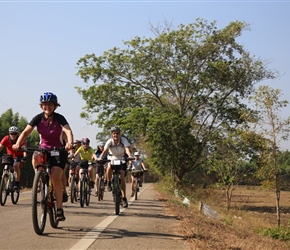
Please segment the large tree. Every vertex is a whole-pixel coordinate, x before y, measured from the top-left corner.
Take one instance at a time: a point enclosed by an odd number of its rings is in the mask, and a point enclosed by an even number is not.
[[[77,87],[77,91],[87,103],[81,116],[90,119],[106,130],[111,124],[119,124],[125,133],[135,138],[142,137],[151,147],[150,155],[159,157],[160,166],[166,161],[162,171],[165,175],[169,170],[173,171],[179,181],[183,179],[184,175],[196,169],[205,158],[208,144],[214,144],[220,126],[225,123],[229,126],[245,122],[241,115],[248,107],[242,102],[253,90],[255,84],[265,79],[274,78],[275,74],[266,68],[263,62],[253,57],[237,42],[237,38],[249,27],[246,23],[237,21],[229,23],[225,28],[220,29],[216,28],[216,22],[210,23],[202,19],[197,19],[195,23],[179,26],[177,30],[169,26],[152,29],[155,38],[144,38],[136,37],[130,41],[124,41],[124,48],[113,48],[105,52],[100,57],[93,54],[86,55],[77,62],[78,70],[77,75],[82,78],[87,85],[83,87]]]
[[[260,86],[251,98],[249,99],[254,102],[256,108],[259,112],[259,118],[257,121],[255,129],[258,132],[264,137],[268,139],[268,148],[264,152],[263,163],[257,173],[257,174],[262,180],[264,185],[275,190],[276,199],[277,225],[280,226],[280,199],[283,171],[283,165],[278,163],[281,156],[279,151],[281,147],[281,141],[289,139],[290,127],[290,117],[283,118],[281,113],[282,109],[287,107],[289,101],[285,100],[281,100],[281,90],[272,88],[268,86]]]

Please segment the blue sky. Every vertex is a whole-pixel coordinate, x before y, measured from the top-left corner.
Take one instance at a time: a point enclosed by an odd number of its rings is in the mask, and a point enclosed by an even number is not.
[[[290,1],[125,1],[0,1],[0,83],[1,87],[0,102],[0,115],[10,107],[28,120],[41,111],[38,105],[40,95],[44,92],[51,91],[57,95],[62,106],[56,111],[65,115],[71,126],[76,139],[87,137],[91,138],[92,146],[96,146],[95,136],[99,129],[95,126],[89,125],[87,121],[79,117],[85,103],[76,91],[75,86],[85,87],[83,81],[76,76],[77,71],[76,64],[77,60],[87,54],[94,53],[101,56],[105,51],[114,47],[123,47],[123,41],[130,40],[136,36],[145,37],[153,37],[149,24],[156,26],[166,20],[174,25],[194,23],[197,18],[201,18],[211,21],[217,21],[218,28],[222,28],[234,21],[246,21],[252,29],[243,33],[239,40],[251,54],[268,62],[268,67],[280,71],[281,77],[274,81],[261,83],[283,90],[283,99],[290,100],[290,93],[288,89],[290,85],[290,34],[289,30],[290,18]],[[284,116],[290,116],[289,107],[284,112]]]

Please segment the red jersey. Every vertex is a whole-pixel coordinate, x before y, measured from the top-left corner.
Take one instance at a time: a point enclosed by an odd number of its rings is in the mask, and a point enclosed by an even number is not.
[[[15,151],[12,149],[12,145],[16,143],[17,137],[15,141],[16,142],[12,142],[12,140],[10,140],[9,135],[5,135],[7,136],[4,136],[0,143],[4,146],[6,147],[7,154],[11,154],[13,158],[19,157],[23,157],[23,153],[25,152],[22,151]],[[26,143],[26,142],[23,143],[19,146],[22,147],[27,144]]]

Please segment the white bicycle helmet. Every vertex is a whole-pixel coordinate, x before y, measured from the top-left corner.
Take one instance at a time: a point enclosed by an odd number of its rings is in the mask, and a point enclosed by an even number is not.
[[[9,129],[9,133],[15,133],[19,134],[20,133],[19,128],[15,126],[11,126]]]

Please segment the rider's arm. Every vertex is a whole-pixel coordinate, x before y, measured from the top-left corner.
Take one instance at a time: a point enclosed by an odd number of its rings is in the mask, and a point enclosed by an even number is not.
[[[131,153],[129,147],[126,147],[125,149],[126,153],[128,156],[129,158],[131,155]]]
[[[68,150],[72,150],[73,144],[73,134],[71,129],[69,125],[70,124],[67,124],[63,126],[63,131],[65,134],[66,140],[66,144],[65,148]]]
[[[31,133],[33,131],[33,127],[32,126],[28,124],[24,130],[23,131],[18,138],[16,142],[12,147],[14,150],[18,150],[20,147],[20,146],[27,138]]]
[[[145,165],[143,161],[142,160],[141,165],[143,169],[143,170],[147,170]]]
[[[92,158],[95,162],[98,158],[95,153],[92,155]]]
[[[105,156],[108,151],[108,149],[104,149],[99,157],[101,160],[104,156],[104,154]]]

